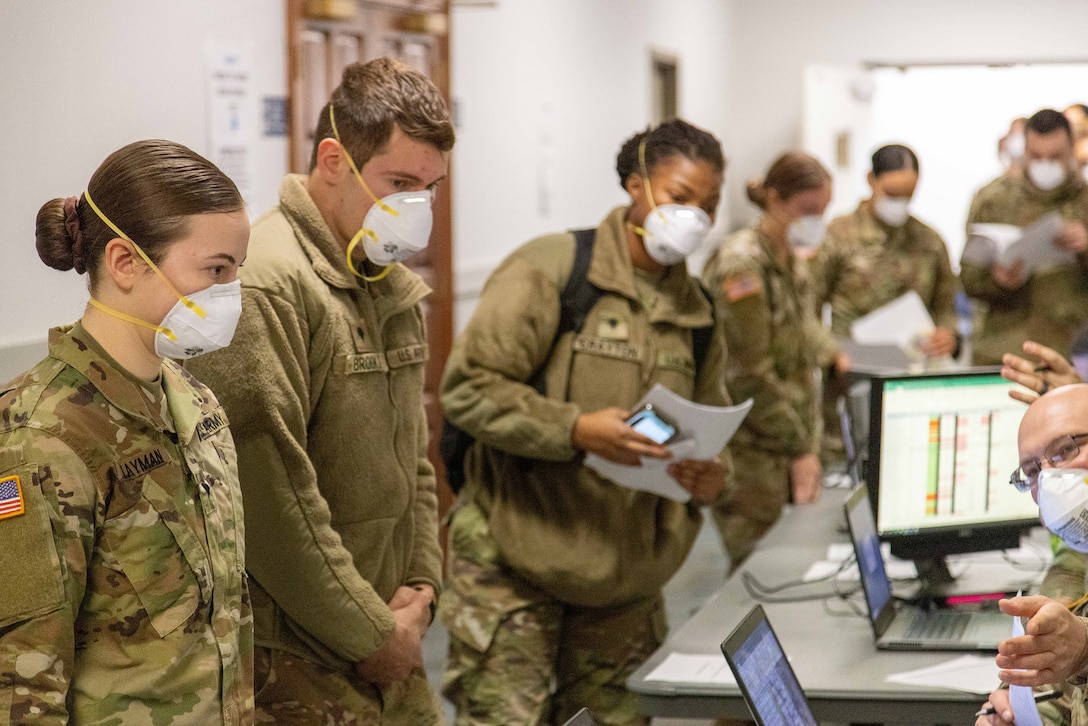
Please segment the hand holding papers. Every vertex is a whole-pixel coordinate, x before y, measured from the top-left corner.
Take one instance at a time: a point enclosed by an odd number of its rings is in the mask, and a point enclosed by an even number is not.
[[[1009,699],[1015,718],[1015,723],[1019,726],[1043,726],[1034,698],[1034,692],[1032,688],[1027,686],[1009,685]],[[1018,637],[1024,635],[1025,631],[1020,617],[1013,617],[1012,637]]]
[[[1064,223],[1059,212],[1050,212],[1023,229],[1011,225],[999,224],[972,224],[969,229],[969,237],[964,248],[963,261],[977,266],[988,267],[996,263],[1005,266],[1010,266],[1021,260],[1025,276],[1038,269],[1068,263],[1074,261],[1074,253],[1056,244],[1055,240]]]
[[[920,337],[925,337],[932,333],[935,326],[922,300],[916,291],[911,290],[883,306],[856,320],[851,326],[851,336],[854,342],[869,345],[895,345],[905,350]]]
[[[650,404],[667,416],[679,428],[679,433],[667,447],[673,454],[672,461],[690,459],[696,460],[716,458],[735,432],[751,407],[753,401],[730,407],[716,407],[697,404],[680,397],[658,383],[636,406],[636,410]],[[585,464],[619,485],[632,489],[651,492],[676,501],[685,502],[690,499],[690,493],[678,485],[666,472],[670,461],[643,459],[641,466],[627,466],[614,463],[594,454],[585,457]]]

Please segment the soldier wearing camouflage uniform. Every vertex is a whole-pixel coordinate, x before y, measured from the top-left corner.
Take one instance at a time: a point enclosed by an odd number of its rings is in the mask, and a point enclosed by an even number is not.
[[[1028,276],[1019,264],[984,266],[970,262],[966,256],[961,262],[961,279],[965,290],[980,308],[972,341],[974,364],[1000,364],[1004,353],[1018,353],[1023,342],[1029,338],[1056,350],[1068,358],[1074,332],[1088,320],[1088,187],[1077,171],[1069,122],[1057,111],[1045,109],[1029,118],[1026,129],[1026,172],[1023,178],[1001,177],[977,192],[968,217],[968,235],[975,223],[998,223],[1025,227],[1051,211],[1060,212],[1064,223],[1053,243],[1075,253],[1074,261],[1038,269]]]
[[[423,669],[421,640],[430,623],[442,576],[435,473],[428,459],[428,427],[422,400],[428,350],[421,304],[430,290],[418,276],[392,259],[374,260],[370,255],[398,245],[426,246],[430,232],[428,194],[445,176],[454,134],[444,101],[429,80],[395,60],[349,65],[319,120],[311,173],[286,176],[281,184],[279,204],[254,224],[250,254],[241,275],[245,305],[236,340],[229,349],[192,361],[190,369],[216,391],[232,419],[247,510],[247,544],[256,629],[257,719],[259,723],[428,725],[444,721]],[[391,219],[410,220],[412,209],[395,207],[404,194],[426,213],[420,238],[407,240],[390,234]]]
[[[560,723],[585,706],[602,725],[647,724],[624,681],[663,642],[666,626],[661,589],[685,559],[702,522],[698,504],[714,501],[725,486],[729,459],[671,463],[668,474],[693,495],[687,504],[619,486],[582,464],[587,450],[619,463],[636,465],[643,456],[666,458],[669,452],[625,424],[629,409],[658,382],[685,398],[709,405],[728,404],[723,375],[724,345],[720,335],[711,335],[703,360],[694,361],[693,330],[713,323],[712,308],[686,270],[682,256],[652,258],[644,241],[654,203],[683,205],[689,217],[714,214],[725,164],[715,138],[679,120],[630,138],[621,151],[616,168],[633,205],[614,209],[596,229],[587,279],[602,292],[580,328],[556,336],[561,316],[560,298],[575,259],[575,236],[568,233],[538,237],[510,255],[489,279],[475,313],[450,355],[443,381],[442,403],[449,420],[476,438],[465,462],[466,483],[450,522],[446,591],[439,611],[450,632],[450,649],[442,689],[457,708],[457,724],[517,726]],[[527,382],[541,370],[546,396]]]
[[[243,517],[234,447],[224,412],[211,392],[159,351],[165,329],[195,352],[203,338],[185,335],[174,321],[197,318],[174,295],[191,295],[194,306],[208,285],[231,282],[245,253],[249,224],[238,190],[218,169],[183,147],[165,142],[138,142],[115,153],[100,167],[82,199],[52,200],[38,216],[38,252],[49,266],[90,272],[92,301],[80,323],[50,331],[48,358],[0,389],[0,632],[0,724],[110,723],[228,725],[253,723],[253,626],[244,571]],[[121,232],[108,229],[89,207],[92,190],[98,203],[158,261],[154,274],[137,260],[146,253]],[[226,344],[237,318],[208,308],[206,319],[221,320]],[[143,190],[153,201],[133,196]]]
[[[873,197],[860,203],[854,213],[831,220],[827,235],[812,260],[812,271],[816,286],[816,303],[818,312],[826,301],[832,308],[831,333],[849,339],[852,322],[912,290],[918,294],[934,322],[935,330],[919,343],[920,352],[934,361],[945,360],[958,352],[959,340],[955,302],[956,278],[951,268],[946,245],[936,231],[909,214],[909,205],[919,179],[919,164],[915,153],[907,147],[898,144],[882,146],[872,155],[872,169],[867,176]],[[836,402],[847,393],[847,381],[840,376],[828,375],[824,379],[823,402],[824,437],[822,454],[826,462],[843,458],[845,454]]]
[[[908,213],[908,205],[918,180],[918,162],[912,151],[900,145],[888,145],[880,148],[873,156],[873,169],[869,177],[874,197],[860,203],[855,212],[833,219],[814,259],[813,272],[817,286],[817,303],[831,302],[832,334],[850,337],[850,326],[854,321],[910,291],[918,292],[937,328],[945,330],[950,344],[955,340],[957,325],[955,306],[956,277],[951,269],[947,247],[937,232]],[[952,352],[942,348],[942,353]]]
[[[766,211],[758,225],[731,235],[709,258],[703,272],[703,282],[715,297],[718,313],[723,318],[729,356],[726,366],[726,383],[732,397],[740,402],[751,397],[755,404],[728,446],[736,466],[737,486],[727,501],[713,509],[715,521],[734,568],[748,555],[758,539],[770,528],[791,496],[799,503],[815,500],[820,486],[820,424],[815,397],[815,374],[817,362],[831,347],[815,316],[813,285],[806,266],[790,249],[788,231],[799,218],[821,216],[830,198],[830,177],[816,159],[793,152],[776,160],[763,184],[749,186],[749,197]],[[794,240],[815,245],[823,235],[818,228],[809,240]]]

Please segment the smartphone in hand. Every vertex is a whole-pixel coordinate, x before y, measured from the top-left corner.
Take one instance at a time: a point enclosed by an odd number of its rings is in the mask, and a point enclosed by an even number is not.
[[[652,404],[648,404],[632,413],[626,421],[629,426],[639,433],[662,445],[668,443],[676,437],[678,430],[674,423],[654,408]]]

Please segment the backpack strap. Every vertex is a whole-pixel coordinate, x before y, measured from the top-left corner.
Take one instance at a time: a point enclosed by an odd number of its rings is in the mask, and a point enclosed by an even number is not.
[[[715,329],[714,320],[716,313],[713,301],[709,293],[698,278],[692,277],[693,282],[699,291],[711,306],[712,324],[692,329],[693,349],[693,358],[695,366],[695,377],[698,378],[710,346]]]
[[[576,246],[574,259],[570,273],[561,295],[561,310],[559,326],[556,335],[556,339],[565,332],[580,330],[589,312],[601,297],[603,291],[588,281],[588,273],[592,258],[596,229],[573,230]]]
[[[559,323],[548,354],[545,358],[545,364],[550,359],[559,338],[567,332],[581,330],[586,318],[603,293],[603,291],[588,281],[588,273],[592,259],[596,230],[591,228],[574,230],[575,244],[575,254],[571,269],[566,282],[560,294],[560,314]],[[540,394],[546,395],[543,364],[528,381]]]

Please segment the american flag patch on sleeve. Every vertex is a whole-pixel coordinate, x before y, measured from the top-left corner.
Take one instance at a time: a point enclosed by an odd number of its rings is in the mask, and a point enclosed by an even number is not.
[[[729,302],[736,302],[742,299],[763,292],[762,280],[757,272],[743,272],[724,279],[722,287],[724,294]]]
[[[25,506],[20,480],[17,475],[11,475],[0,479],[0,519],[3,519],[24,514]]]

